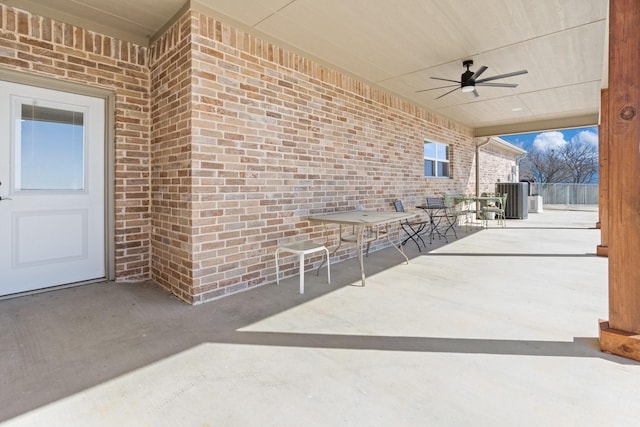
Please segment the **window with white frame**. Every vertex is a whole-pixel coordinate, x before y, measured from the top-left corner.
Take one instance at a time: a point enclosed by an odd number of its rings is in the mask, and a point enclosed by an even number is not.
[[[449,159],[450,161],[450,149],[447,144],[425,141],[424,144],[424,176],[427,177],[446,178],[450,176]]]

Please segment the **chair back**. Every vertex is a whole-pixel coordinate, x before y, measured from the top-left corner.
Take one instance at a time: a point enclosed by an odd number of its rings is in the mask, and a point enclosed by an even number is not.
[[[444,198],[440,197],[428,197],[427,195],[426,199],[426,203],[427,207],[432,208],[445,208],[446,206],[444,200]]]
[[[396,200],[393,202],[396,212],[405,212],[402,201],[400,200]]]
[[[503,193],[500,203],[500,207],[502,210],[506,210],[507,201],[508,193]]]

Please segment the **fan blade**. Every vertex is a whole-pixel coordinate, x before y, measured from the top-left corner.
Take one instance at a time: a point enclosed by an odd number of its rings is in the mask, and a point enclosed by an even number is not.
[[[439,99],[459,89],[457,87],[453,89],[434,99]]]
[[[476,80],[476,84],[490,81],[503,78],[510,77],[514,76],[528,73],[528,71],[526,70],[520,70],[522,71],[510,72],[512,73],[503,74],[486,78],[480,80]]]
[[[473,92],[472,92],[474,96],[475,97],[479,97],[479,93],[477,92],[475,88],[474,88]]]
[[[486,86],[497,87],[514,88],[518,86],[518,84],[498,83],[477,83],[476,81],[476,86]]]
[[[423,92],[427,91],[436,90],[438,89],[447,88],[455,86],[459,86],[459,84],[454,84],[456,85],[449,85],[432,88],[420,90],[416,91],[415,93]]]
[[[445,81],[452,82],[460,84],[461,82],[458,80],[454,80],[442,78],[436,77],[429,77],[432,79],[440,80]]]
[[[470,79],[472,80],[476,80],[480,75],[488,69],[489,68],[485,66],[481,66],[471,77]]]

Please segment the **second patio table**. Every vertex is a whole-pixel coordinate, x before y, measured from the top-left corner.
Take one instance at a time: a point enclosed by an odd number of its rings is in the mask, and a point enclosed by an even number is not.
[[[349,226],[354,227],[355,241],[358,251],[358,256],[361,273],[362,286],[365,286],[365,276],[363,260],[364,244],[368,244],[372,241],[384,235],[392,246],[400,252],[408,264],[408,258],[401,248],[391,241],[388,232],[381,232],[380,228],[416,216],[412,213],[382,211],[360,210],[355,210],[308,217],[308,221],[325,224],[335,224],[339,225],[339,241],[338,246],[332,253],[332,255],[337,252],[343,241],[351,241],[343,237],[343,226]],[[365,233],[368,230],[374,232],[374,235],[365,237]]]

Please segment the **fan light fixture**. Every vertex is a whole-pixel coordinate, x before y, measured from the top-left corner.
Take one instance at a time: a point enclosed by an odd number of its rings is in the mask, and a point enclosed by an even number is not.
[[[454,83],[444,86],[426,89],[416,91],[416,93],[421,92],[452,87],[454,88],[434,99],[439,99],[460,89],[462,93],[472,93],[474,97],[480,96],[476,89],[478,86],[484,86],[510,88],[514,88],[518,86],[517,84],[492,82],[496,80],[519,75],[527,73],[527,70],[523,70],[494,76],[486,78],[479,78],[489,67],[481,66],[475,73],[469,69],[473,64],[473,60],[465,60],[462,67],[466,67],[466,71],[460,75],[460,80],[456,80],[437,77],[430,77],[434,79]]]

